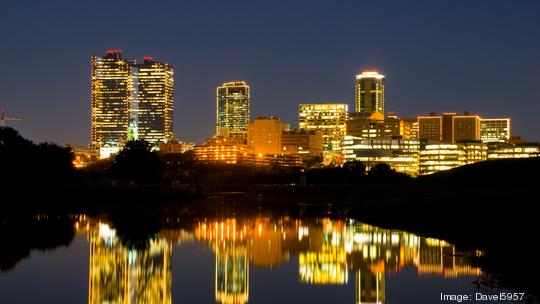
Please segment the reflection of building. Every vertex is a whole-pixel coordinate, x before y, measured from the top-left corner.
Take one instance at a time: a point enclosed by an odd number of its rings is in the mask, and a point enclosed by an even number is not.
[[[343,239],[343,226],[341,222],[333,222],[329,220],[325,220],[322,224],[322,241],[319,248],[315,246],[311,247],[308,251],[299,253],[299,277],[301,282],[313,284],[346,284],[348,280],[347,258],[345,246]],[[314,229],[309,237],[317,235]]]
[[[503,118],[497,119],[495,118],[491,119],[487,119],[481,118],[481,138],[482,142],[508,142],[511,136],[510,127],[510,118]]]
[[[228,243],[224,243],[223,246],[215,246],[216,253],[215,286],[215,293],[216,301],[222,303],[230,303],[232,304],[247,303],[249,296],[249,264],[246,246],[238,246]]]
[[[373,113],[377,112],[384,115],[384,103],[385,77],[377,72],[375,71],[366,71],[356,76],[356,112]]]
[[[321,104],[299,104],[299,128],[308,131],[321,131],[323,138],[323,152],[339,152],[340,147],[340,143],[345,134],[345,128],[348,115],[348,104],[333,104],[329,103],[325,104],[319,103]]]
[[[246,138],[250,114],[250,88],[245,81],[237,81],[235,82],[231,82],[223,83],[222,86],[217,87],[217,104],[216,108],[217,124],[217,134],[227,137],[239,137]]]
[[[171,265],[172,248],[169,242],[162,239],[153,239],[149,241],[149,247],[145,249],[130,249],[121,244],[114,229],[105,224],[100,224],[89,231],[90,253],[89,286],[89,304],[100,303],[171,303],[171,288],[172,284]]]

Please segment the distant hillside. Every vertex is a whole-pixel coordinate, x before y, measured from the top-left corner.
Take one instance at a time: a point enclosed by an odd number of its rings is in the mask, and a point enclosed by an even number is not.
[[[454,184],[469,184],[497,186],[522,185],[534,185],[538,184],[538,178],[540,175],[540,156],[535,158],[511,159],[489,160],[455,168],[450,170],[438,172],[430,175],[417,177],[417,182],[429,184],[434,183],[439,184],[443,183]]]

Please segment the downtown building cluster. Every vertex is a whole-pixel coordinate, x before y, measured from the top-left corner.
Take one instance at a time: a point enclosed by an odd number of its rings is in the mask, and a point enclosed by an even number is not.
[[[93,56],[92,61],[92,147],[102,158],[117,153],[128,139],[144,139],[163,153],[182,153],[193,149],[198,161],[265,165],[298,166],[320,161],[325,165],[337,166],[349,161],[361,161],[368,169],[380,163],[386,163],[397,171],[413,175],[427,174],[489,159],[531,157],[540,155],[540,146],[535,143],[527,143],[511,135],[511,118],[486,118],[477,114],[449,112],[438,114],[432,113],[411,118],[402,118],[391,112],[385,114],[385,76],[375,71],[365,71],[355,76],[355,111],[349,111],[348,103],[303,103],[298,105],[298,128],[293,128],[287,123],[274,116],[258,116],[252,119],[250,109],[251,97],[250,86],[244,81],[225,82],[216,88],[216,134],[199,145],[175,140],[173,134],[173,102],[174,70],[170,65],[158,62],[147,56],[142,64],[123,58],[120,50],[109,50],[105,56]]]
[[[173,94],[174,78],[174,68],[168,64],[155,61],[149,56],[145,56],[142,64],[132,60],[123,58],[121,50],[108,50],[105,56],[92,56],[92,120],[91,149],[98,151],[101,157],[105,157],[118,151],[129,139],[143,139],[157,146],[162,142],[173,140],[173,112],[174,98]]]

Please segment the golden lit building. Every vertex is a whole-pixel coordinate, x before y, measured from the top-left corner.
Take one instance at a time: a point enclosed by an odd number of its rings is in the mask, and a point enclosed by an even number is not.
[[[495,145],[492,147],[490,146],[488,150],[488,159],[494,159],[517,158],[521,158],[540,157],[540,143],[529,143],[509,144],[501,143]]]
[[[144,63],[133,66],[132,81],[135,92],[131,93],[135,96],[132,106],[132,118],[135,124],[138,139],[142,139],[154,144],[161,142],[166,142],[173,139],[173,109],[174,99],[173,95],[174,77],[174,72],[173,67],[165,63],[161,63],[153,60],[151,56],[144,56]]]
[[[123,58],[121,50],[108,50],[105,56],[92,56],[92,109],[91,126],[92,132],[91,147],[96,150],[104,146],[117,146],[122,141],[127,140],[128,130],[128,124],[131,118],[132,90],[132,68],[133,61],[129,60]]]
[[[380,113],[384,116],[385,111],[384,106],[385,99],[384,95],[385,87],[385,76],[380,74],[376,71],[365,71],[360,74],[356,75],[356,86],[355,90],[356,96],[356,112],[360,112],[372,114],[376,112]]]
[[[342,153],[344,162],[356,160],[362,162],[366,167],[366,171],[378,164],[385,163],[398,172],[406,173],[415,177],[418,173],[418,156],[420,145],[419,140],[411,140],[386,138],[372,139],[359,138],[359,137],[346,136],[342,143]]]
[[[346,125],[346,135],[350,136],[366,138],[389,138],[401,136],[403,135],[404,125],[400,119],[395,116],[384,117],[381,113],[377,112],[370,114],[358,112],[350,113]]]
[[[480,127],[480,117],[477,115],[466,115],[460,116],[456,116],[458,115],[452,117],[453,121],[453,142],[468,141],[475,141],[480,140],[480,136],[481,132]]]
[[[288,125],[284,123],[277,117],[257,117],[254,121],[249,124],[248,131],[248,145],[251,151],[255,152],[255,155],[276,154],[281,154],[281,140],[283,131],[288,130]]]
[[[222,86],[217,87],[217,104],[216,106],[217,134],[227,137],[247,137],[247,131],[250,118],[250,88],[245,81],[236,81],[223,83]]]
[[[441,141],[442,137],[442,116],[437,116],[433,113],[429,116],[418,116],[417,121],[418,119],[418,139],[424,140],[428,140]]]
[[[487,144],[477,141],[475,142],[461,142],[457,144],[465,153],[465,160],[466,164],[470,164],[478,162],[487,160],[488,147]]]
[[[89,278],[89,295],[88,304],[119,303],[132,304],[139,303],[161,303],[166,304],[172,302],[171,293],[172,280],[171,267],[172,245],[163,239],[150,239],[148,249],[131,249],[124,246],[116,235],[116,231],[106,224],[100,223],[89,231],[90,255]]]
[[[340,153],[340,143],[345,135],[345,130],[348,114],[348,104],[343,104],[320,103],[318,104],[299,104],[299,128],[308,131],[321,131],[323,138],[323,152],[329,152]]]
[[[231,164],[235,164],[243,161],[250,157],[249,155],[245,139],[237,137],[229,138],[217,135],[209,139],[206,142],[199,146],[194,146],[195,159],[206,162],[221,162]]]
[[[492,142],[509,142],[511,135],[511,130],[510,125],[511,121],[510,118],[494,118],[486,119],[482,118],[480,123],[481,125],[481,132],[480,136],[482,141],[487,143]]]
[[[420,147],[419,156],[419,174],[422,175],[429,174],[458,167],[466,164],[466,156],[464,151],[456,144],[436,143],[438,144],[428,143]]]
[[[289,154],[296,154],[308,157],[322,156],[323,148],[323,139],[322,132],[313,130],[312,131],[300,130],[293,130],[289,131],[285,131],[282,133],[281,146],[282,154],[288,155]]]
[[[74,167],[78,169],[84,168],[85,167],[93,162],[97,160],[98,156],[96,150],[87,147],[83,147],[71,146],[67,145],[66,147],[70,148],[73,153],[74,157],[73,162],[72,162]]]

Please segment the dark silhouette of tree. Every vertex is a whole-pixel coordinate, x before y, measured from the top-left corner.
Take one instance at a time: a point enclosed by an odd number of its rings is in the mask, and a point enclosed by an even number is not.
[[[385,163],[379,163],[369,169],[368,176],[370,181],[378,183],[401,181],[411,179],[409,175],[402,173],[396,171],[387,164]]]
[[[157,181],[162,168],[158,153],[154,151],[151,151],[151,144],[143,140],[136,140],[132,141],[128,141],[126,145],[115,157],[111,167],[111,172],[114,177],[120,180],[129,181],[133,181],[140,184]]]
[[[364,164],[361,162],[357,160],[352,160],[354,161],[349,161],[343,164],[343,168],[347,171],[353,174],[356,174],[365,175],[366,168]]]
[[[34,144],[30,141],[24,138],[14,129],[7,127],[0,127],[0,168],[2,168],[1,180],[8,183],[19,184],[23,181],[26,182],[38,182],[38,184],[46,184],[63,180],[71,177],[74,171],[73,164],[73,154],[70,148],[62,147],[55,144],[49,143]]]
[[[314,167],[319,166],[323,161],[323,160],[322,156],[318,155],[316,156],[308,157],[303,160],[303,164],[306,169],[310,169]]]

